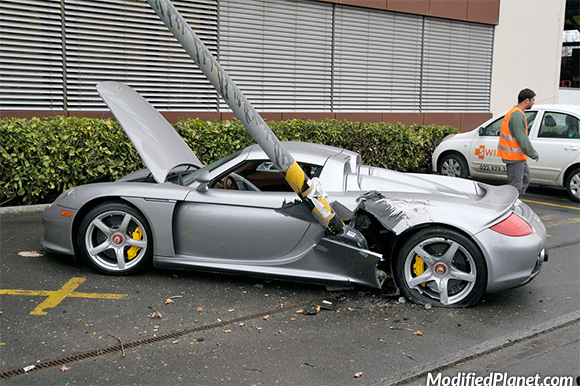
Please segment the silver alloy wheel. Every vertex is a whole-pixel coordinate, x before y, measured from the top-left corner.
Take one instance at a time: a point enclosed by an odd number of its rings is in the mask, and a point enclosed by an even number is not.
[[[148,242],[146,229],[140,221],[133,215],[124,211],[118,210],[110,210],[102,213],[92,219],[88,225],[84,235],[85,246],[88,256],[95,265],[109,272],[121,272],[128,271],[137,266],[146,255],[148,246]]]
[[[421,294],[438,301],[444,305],[450,305],[460,302],[468,296],[476,286],[477,272],[475,260],[468,250],[456,241],[440,237],[433,237],[425,240],[416,245],[407,255],[404,262],[404,279],[410,289],[417,291]]]
[[[460,177],[462,173],[462,166],[455,158],[449,157],[444,160],[441,165],[441,174],[447,176],[456,177]]]

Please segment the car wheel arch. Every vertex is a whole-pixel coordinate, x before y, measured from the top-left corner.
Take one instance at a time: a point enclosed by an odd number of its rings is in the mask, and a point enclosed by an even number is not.
[[[487,254],[483,253],[481,245],[467,232],[463,229],[455,226],[444,223],[438,222],[433,222],[429,223],[424,223],[418,224],[405,230],[401,233],[398,236],[392,252],[395,253],[399,252],[402,245],[411,237],[416,233],[423,230],[431,228],[439,228],[443,231],[447,230],[457,232],[469,239],[478,247],[480,253],[485,256]],[[486,263],[487,265],[487,258]]]
[[[577,164],[573,164],[568,167],[563,175],[562,184],[563,187],[565,188],[570,200],[578,202],[577,198],[573,198],[573,194],[569,191],[568,187],[569,181],[570,183],[569,178],[571,178],[572,174],[577,173],[580,169],[580,163],[575,163]]]
[[[110,275],[127,275],[139,273],[152,264],[154,240],[149,219],[144,215],[143,211],[130,202],[120,197],[113,197],[109,196],[96,198],[85,204],[75,217],[78,221],[75,233],[75,254],[99,272]],[[122,217],[126,230],[116,230],[120,223],[115,223],[114,218]],[[121,249],[126,258],[125,264],[119,267],[117,262]],[[129,242],[128,240],[139,241],[143,240],[147,245],[141,245]],[[105,222],[104,218],[113,219],[112,223]],[[106,244],[106,249],[96,250]],[[114,240],[117,236],[121,241]],[[96,225],[97,220],[101,225]],[[134,248],[133,255],[130,254]],[[115,236],[111,241],[111,236]]]
[[[432,230],[441,230],[441,237],[445,237],[445,233],[458,234],[462,236],[472,243],[474,248],[476,248],[482,258],[482,262],[485,270],[485,278],[483,282],[483,290],[482,294],[486,294],[490,279],[493,275],[493,270],[490,266],[490,262],[488,253],[486,253],[478,241],[468,233],[460,228],[443,223],[423,223],[406,230],[398,236],[392,248],[391,254],[389,257],[389,263],[390,269],[393,275],[398,275],[397,270],[395,265],[408,241],[412,239],[413,236],[421,232]]]
[[[469,163],[466,156],[462,153],[461,152],[454,149],[450,149],[452,150],[447,150],[440,154],[437,160],[437,173],[442,175],[441,171],[442,165],[444,161],[447,157],[454,156],[455,156],[461,159],[465,166],[466,176],[467,178],[471,174],[470,172],[470,168]]]
[[[576,170],[580,168],[580,163],[575,163],[568,166],[562,175],[562,187],[563,185],[565,188],[565,184],[567,179],[570,175],[572,173]]]
[[[75,258],[80,253],[80,249],[78,243],[78,238],[81,224],[83,220],[91,210],[100,205],[106,203],[112,203],[126,205],[130,206],[133,209],[141,213],[141,211],[131,203],[128,201],[124,200],[120,197],[114,197],[107,196],[103,197],[98,197],[92,200],[85,203],[78,211],[73,219],[72,234],[73,245],[75,253]]]

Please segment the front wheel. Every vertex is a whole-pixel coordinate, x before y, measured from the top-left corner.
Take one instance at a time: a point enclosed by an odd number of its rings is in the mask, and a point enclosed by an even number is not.
[[[110,202],[96,206],[85,216],[81,223],[78,238],[78,243],[81,254],[91,267],[102,273],[114,275],[126,275],[135,273],[147,267],[152,259],[152,237],[150,227],[140,213],[126,204],[114,202]]]
[[[580,202],[580,168],[577,168],[571,172],[567,177],[565,182],[565,186],[568,196],[571,200],[576,202]]]
[[[487,269],[483,256],[475,244],[465,236],[453,230],[441,227],[435,227],[419,231],[406,240],[399,250],[394,266],[395,274],[395,279],[403,295],[415,303],[447,307],[467,307],[476,303],[485,291],[487,279]]]
[[[458,154],[451,153],[443,156],[439,162],[438,169],[439,174],[447,176],[465,178],[469,175],[467,163],[464,157]]]

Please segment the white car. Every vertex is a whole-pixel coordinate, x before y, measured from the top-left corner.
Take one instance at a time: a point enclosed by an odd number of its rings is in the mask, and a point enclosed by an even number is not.
[[[527,160],[532,176],[531,183],[535,184],[565,187],[570,199],[580,203],[580,106],[568,105],[538,105],[525,111],[528,122],[530,139],[539,156],[539,161]],[[464,178],[470,176],[475,179],[498,180],[507,180],[505,165],[497,155],[499,135],[504,114],[491,119],[472,131],[447,136],[434,151],[432,158],[433,170],[439,174]]]

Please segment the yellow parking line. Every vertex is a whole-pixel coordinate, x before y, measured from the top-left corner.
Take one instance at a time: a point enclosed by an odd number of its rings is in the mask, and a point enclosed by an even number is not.
[[[521,200],[528,203],[531,203],[538,204],[542,205],[558,207],[563,208],[576,210],[580,210],[580,207],[576,207],[561,205],[543,202],[536,201],[524,199]]]
[[[44,296],[48,297],[29,314],[34,315],[44,315],[48,314],[46,310],[54,308],[63,300],[68,297],[100,299],[121,299],[126,296],[122,294],[91,293],[74,292],[76,288],[87,280],[84,278],[73,277],[57,291],[44,291],[22,290],[12,290],[6,289],[0,290],[0,295],[4,294],[11,295],[38,296]]]

